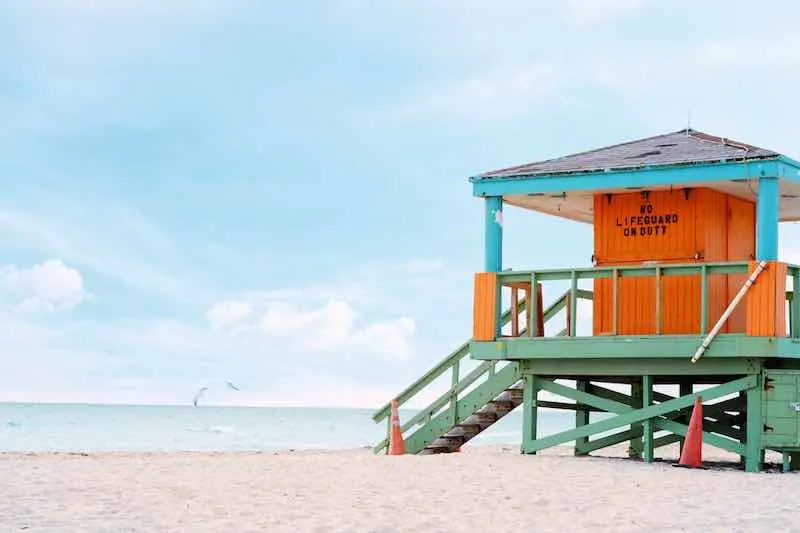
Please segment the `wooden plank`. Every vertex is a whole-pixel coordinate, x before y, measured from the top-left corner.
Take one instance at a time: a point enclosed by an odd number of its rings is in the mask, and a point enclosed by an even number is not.
[[[496,318],[497,308],[497,273],[491,272],[475,273],[474,289],[473,312],[473,339],[477,341],[489,341],[494,340],[497,328]],[[516,314],[512,312],[512,317]]]
[[[768,262],[765,268],[750,288],[743,303],[746,305],[747,312],[746,321],[746,331],[748,336],[786,336],[785,289],[787,276],[787,264],[778,262]],[[758,263],[754,261],[750,265],[750,272],[754,271]]]
[[[625,411],[617,416],[592,423],[582,427],[569,430],[548,436],[531,443],[525,453],[529,453],[573,441],[582,436],[587,436],[611,430],[650,418],[659,417],[694,404],[694,395],[689,395],[677,399],[635,410],[621,403],[616,409],[624,407]],[[750,390],[758,385],[758,376],[748,376],[727,383],[709,388],[703,391],[703,399],[712,400],[743,390]],[[582,401],[602,408],[601,405],[608,405],[608,401],[594,396],[580,394]],[[726,447],[728,443],[720,443]],[[551,386],[551,382],[546,385]]]

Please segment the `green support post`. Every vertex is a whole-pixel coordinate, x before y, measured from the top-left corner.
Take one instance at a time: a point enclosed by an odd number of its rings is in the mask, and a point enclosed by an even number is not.
[[[635,409],[629,405],[580,392],[548,380],[542,380],[536,384],[541,389],[615,413],[616,416],[591,423],[580,428],[576,428],[538,439],[534,442],[525,442],[525,450],[529,453],[575,440],[579,437],[593,435],[646,420],[656,418],[654,424],[657,428],[684,435],[688,430],[687,426],[660,417],[691,407],[694,403],[694,396],[691,394],[639,409]],[[711,401],[740,391],[757,387],[758,380],[756,375],[749,375],[739,379],[713,386],[703,391],[704,400]],[[703,431],[703,439],[711,445],[736,453],[745,453],[740,443]]]
[[[567,335],[570,337],[575,337],[577,330],[577,275],[574,270],[571,275],[571,279],[568,303],[569,309],[570,323],[569,321]]]
[[[745,407],[742,409],[746,410],[747,400],[747,395],[746,391],[742,391],[737,395]],[[745,445],[747,441],[746,432],[747,422],[746,415],[745,411],[743,423],[743,429],[745,430],[745,434],[740,441],[742,445]],[[740,466],[744,467],[746,463],[746,455],[740,455],[739,460]]]
[[[757,375],[758,381],[757,385],[746,390],[746,432],[745,455],[745,469],[749,472],[758,472],[762,470],[764,453],[761,444],[761,437],[763,429],[762,402],[762,396],[763,390],[761,386],[761,375]]]
[[[631,425],[631,430],[638,436],[636,436],[630,440],[628,454],[630,458],[638,459],[642,459],[643,444],[641,436],[643,431],[643,422],[638,422]],[[632,406],[635,408],[640,408],[644,407],[643,402],[643,385],[641,380],[635,379],[634,380],[631,385],[631,392]]]
[[[537,403],[539,388],[539,379],[533,374],[526,373],[523,377],[523,424],[522,447],[522,453],[529,454],[535,454],[536,450],[533,444],[537,439],[538,409]]]
[[[643,450],[643,458],[644,462],[651,463],[654,459],[653,423],[651,419],[647,419],[642,424],[644,437]],[[642,407],[646,408],[653,404],[653,376],[649,375],[644,375],[642,381]]]
[[[588,424],[590,413],[588,407],[580,402],[576,401],[575,426],[577,428]],[[583,451],[588,443],[588,436],[583,436],[576,439],[574,455],[587,455],[587,453]],[[587,392],[589,382],[585,379],[578,379],[576,382],[576,390],[583,392]]]
[[[708,333],[708,271],[707,267],[704,263],[701,267],[701,298],[700,321],[700,332],[702,336]]]

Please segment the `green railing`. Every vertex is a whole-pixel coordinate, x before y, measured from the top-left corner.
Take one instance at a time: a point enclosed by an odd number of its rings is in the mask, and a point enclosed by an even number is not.
[[[396,398],[399,408],[420,393],[428,389],[434,381],[450,372],[450,388],[400,426],[404,436],[418,426],[423,427],[444,410],[449,410],[453,426],[471,413],[458,413],[458,400],[474,385],[480,385],[479,380],[491,380],[499,370],[498,365],[516,364],[493,361],[482,362],[462,378],[461,373],[462,367],[470,355],[470,342],[467,341],[433,367],[420,378],[397,395]],[[391,427],[389,423],[390,419],[391,403],[386,403],[371,416],[376,424],[387,420],[387,437],[372,448],[376,454],[387,448],[389,434]],[[570,293],[564,293],[543,311],[543,320],[545,324],[566,306]],[[505,325],[512,321],[514,310],[518,316],[526,311],[527,302],[524,298],[517,301],[516,310],[510,308],[501,316],[501,323]],[[578,291],[576,297],[591,299],[592,295],[590,291]],[[559,334],[565,334],[563,329]]]
[[[659,334],[662,329],[663,294],[662,287],[662,279],[669,276],[700,276],[701,304],[699,333],[708,331],[708,315],[709,277],[718,275],[737,274],[748,274],[748,262],[725,262],[727,263],[664,264],[641,266],[621,266],[515,272],[511,271],[498,273],[498,284],[502,287],[514,284],[529,283],[533,286],[546,281],[569,281],[569,315],[574,318],[570,319],[567,335],[576,336],[578,281],[583,280],[611,279],[611,334],[616,335],[618,331],[620,299],[619,294],[619,279],[654,277],[655,289],[655,333]],[[533,322],[527,329],[533,337],[538,335],[537,325]],[[537,298],[534,291],[532,299]]]
[[[619,279],[653,277],[656,289],[655,310],[657,332],[661,330],[662,310],[662,294],[661,285],[663,278],[673,276],[700,276],[701,305],[699,334],[709,330],[708,302],[709,298],[709,278],[713,276],[749,273],[749,262],[725,262],[720,263],[665,264],[528,271],[505,271],[497,274],[498,286],[503,287],[526,285],[532,288],[543,282],[569,281],[569,289],[544,310],[541,322],[547,324],[561,311],[567,309],[567,327],[557,332],[555,336],[575,336],[577,321],[577,302],[581,299],[592,300],[593,292],[578,288],[578,282],[584,280],[611,279],[612,323],[616,326],[619,313]],[[450,372],[450,387],[401,425],[404,438],[422,428],[447,410],[453,426],[471,413],[458,413],[459,400],[465,397],[469,390],[493,378],[503,367],[498,366],[517,364],[510,362],[486,361],[479,364],[462,377],[461,371],[470,357],[470,343],[468,340],[395,397],[400,408],[422,392],[429,391],[433,382]],[[544,336],[539,330],[539,322],[536,312],[526,313],[528,302],[532,310],[539,309],[537,290],[529,290],[530,302],[525,298],[512,298],[516,303],[515,315],[510,308],[501,316],[500,329],[524,315],[526,319],[518,330],[519,336]],[[800,339],[800,298],[794,298],[794,288],[800,288],[800,265],[787,265],[787,277],[792,280],[792,290],[786,290],[788,313],[788,335]],[[386,403],[372,415],[375,423],[387,422],[387,437],[373,448],[377,454],[388,446],[390,403]]]
[[[800,288],[800,266],[791,264],[787,266],[787,277],[792,279],[792,290],[786,292],[786,297],[788,304],[788,336],[792,338],[800,338],[800,298],[795,298],[796,291]]]
[[[655,334],[661,334],[663,330],[663,279],[667,277],[686,276],[700,276],[700,319],[697,334],[705,334],[713,324],[709,324],[709,281],[712,276],[731,275],[745,275],[749,273],[750,262],[720,262],[718,263],[660,264],[637,266],[617,266],[570,269],[560,269],[529,271],[505,271],[497,274],[497,282],[501,290],[510,288],[512,292],[519,290],[520,286],[534,287],[544,282],[565,281],[571,284],[567,292],[568,320],[568,330],[564,333],[569,336],[576,336],[577,314],[577,301],[583,291],[577,287],[580,280],[611,279],[611,335],[616,335],[619,330],[620,302],[619,279],[653,277],[655,288],[655,298],[653,311],[655,318]],[[791,280],[792,291],[787,289],[786,294],[788,309],[788,336],[800,339],[800,298],[793,299],[794,287],[800,287],[800,265],[787,265],[787,278]],[[535,318],[528,316],[529,322],[526,326],[525,333],[517,336],[540,336]],[[537,306],[537,291],[531,291],[532,308]]]

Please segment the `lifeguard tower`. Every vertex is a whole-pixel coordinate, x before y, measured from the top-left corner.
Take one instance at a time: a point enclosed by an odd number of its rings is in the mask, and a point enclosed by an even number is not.
[[[444,381],[444,392],[402,425],[406,453],[450,453],[521,405],[523,410],[522,453],[530,453],[574,441],[575,455],[585,455],[609,446],[629,442],[629,456],[651,462],[658,447],[682,441],[696,394],[703,400],[703,442],[738,455],[748,471],[761,471],[766,449],[784,453],[784,469],[800,466],[800,301],[792,291],[800,285],[800,267],[778,262],[778,222],[800,220],[800,163],[775,152],[690,129],[472,176],[473,195],[485,198],[485,267],[474,279],[473,337],[394,398],[400,406]],[[559,270],[510,271],[502,268],[503,210],[506,204],[594,225],[593,267]],[[549,436],[537,436],[538,408],[574,410],[575,427]],[[389,420],[389,402],[373,415],[374,422]],[[579,300],[589,300],[590,316],[579,316]],[[591,335],[576,335],[579,322],[591,329]],[[386,439],[374,448],[378,453],[388,445]],[[557,395],[567,401],[546,400]]]

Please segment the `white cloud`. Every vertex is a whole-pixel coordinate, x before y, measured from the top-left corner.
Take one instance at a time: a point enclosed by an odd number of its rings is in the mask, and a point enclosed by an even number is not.
[[[5,289],[18,298],[17,307],[26,310],[51,310],[71,309],[87,299],[89,295],[84,288],[83,277],[77,269],[68,266],[58,259],[51,259],[28,268],[22,268],[11,265],[4,266],[0,271],[0,279]]]
[[[178,269],[163,269],[159,263],[176,256],[176,247],[145,219],[123,204],[111,198],[93,197],[91,214],[82,222],[80,212],[87,213],[85,209],[62,199],[58,202],[43,196],[36,199],[41,203],[41,210],[50,209],[50,214],[46,215],[31,211],[24,212],[0,207],[0,241],[10,246],[58,256],[69,262],[121,281],[127,285],[149,292],[181,299],[197,297],[197,288],[190,288],[186,282],[191,273],[183,268],[181,278],[172,273]],[[54,213],[68,213],[65,217]]]
[[[214,304],[207,314],[207,320],[212,331],[218,334],[248,332],[255,337],[281,348],[282,352],[307,354],[350,350],[354,353],[393,359],[408,359],[413,353],[411,342],[416,329],[414,319],[406,316],[368,321],[364,321],[352,303],[339,299],[330,299],[322,301],[304,298],[295,300],[270,300],[266,301],[244,300],[228,300]]]

